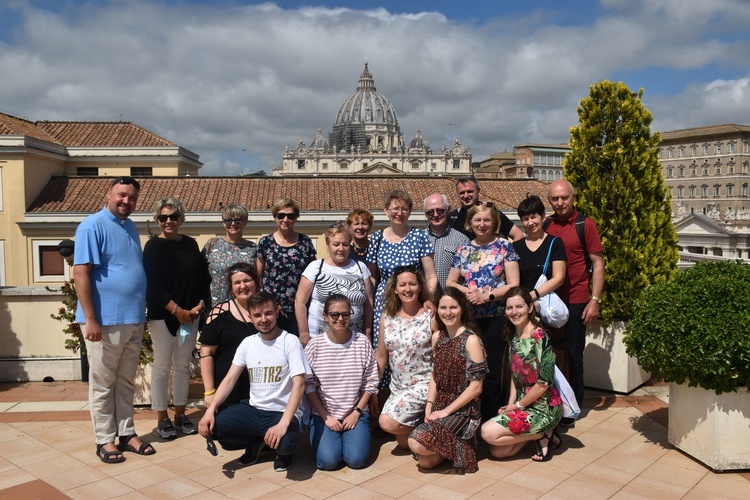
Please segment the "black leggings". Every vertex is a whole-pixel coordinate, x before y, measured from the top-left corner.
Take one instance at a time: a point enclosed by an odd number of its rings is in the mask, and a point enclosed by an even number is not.
[[[497,416],[500,407],[507,405],[509,397],[510,383],[510,369],[508,355],[508,342],[503,339],[502,335],[505,325],[505,319],[502,315],[484,318],[476,318],[481,334],[482,341],[487,355],[487,363],[489,371],[485,377],[480,401],[482,421],[486,421],[493,417]]]

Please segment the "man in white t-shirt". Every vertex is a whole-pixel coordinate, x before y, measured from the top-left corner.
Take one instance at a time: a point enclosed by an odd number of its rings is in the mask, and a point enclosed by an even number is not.
[[[265,445],[275,450],[277,454],[274,464],[275,471],[284,471],[291,465],[293,453],[301,425],[302,412],[299,405],[303,396],[306,377],[312,374],[299,339],[278,327],[277,322],[279,308],[272,294],[265,292],[260,292],[251,296],[247,303],[250,317],[259,334],[245,338],[238,348],[229,371],[217,389],[214,397],[199,425],[199,433],[207,439],[209,452],[217,454],[213,439],[258,437],[263,439]],[[217,415],[216,411],[231,391],[240,375],[244,369],[248,370],[250,381],[249,399],[228,408]]]

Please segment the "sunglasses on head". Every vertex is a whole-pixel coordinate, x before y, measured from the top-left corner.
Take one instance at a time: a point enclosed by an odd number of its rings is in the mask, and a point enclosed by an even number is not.
[[[179,213],[177,212],[173,212],[173,213],[166,215],[168,214],[161,214],[157,216],[157,220],[161,223],[166,223],[168,219],[174,222],[178,221],[181,217]]]
[[[245,222],[245,219],[239,218],[226,218],[222,220],[225,225],[233,225],[231,224],[239,225]]]
[[[441,217],[446,214],[446,209],[443,209],[439,208],[437,209],[432,209],[425,211],[425,215],[428,217],[432,217],[436,215]]]
[[[289,213],[283,212],[277,212],[276,216],[275,216],[278,220],[282,220],[286,218],[290,220],[294,220],[297,218],[297,214],[293,212]]]
[[[344,320],[349,320],[351,316],[351,312],[328,312],[330,313],[326,313],[329,317],[335,321],[338,321],[340,317]]]
[[[396,276],[407,272],[415,274],[418,272],[418,268],[416,266],[412,265],[408,265],[406,266],[399,266],[394,269],[394,276]]]
[[[140,183],[132,177],[128,176],[117,177],[112,183],[111,186],[115,186],[116,184],[127,185],[133,185],[137,191],[141,190],[140,189]]]
[[[488,201],[476,201],[475,204],[477,206],[485,206],[489,208],[493,208],[495,207],[495,203]]]

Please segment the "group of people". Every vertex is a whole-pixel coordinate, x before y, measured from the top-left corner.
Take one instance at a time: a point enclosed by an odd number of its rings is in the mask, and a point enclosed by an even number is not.
[[[555,214],[545,220],[545,205],[538,196],[528,196],[517,208],[526,236],[491,202],[479,201],[479,182],[473,177],[457,179],[456,188],[461,207],[453,211],[445,194],[435,193],[424,200],[427,229],[408,225],[414,202],[403,190],[389,192],[383,205],[389,226],[370,235],[374,218],[368,210],[353,209],[345,221],[332,224],[325,235],[327,257],[318,260],[311,238],[294,230],[301,209],[293,199],[281,198],[270,208],[278,229],[254,243],[242,237],[249,212],[240,204],[228,204],[222,212],[225,235],[209,239],[201,250],[194,239],[178,232],[187,215],[180,201],[170,196],[157,201],[153,212],[161,234],[150,239],[141,252],[136,227],[128,217],[134,210],[141,185],[131,177],[119,177],[112,183],[104,210],[85,219],[76,232],[74,275],[79,302],[78,320],[83,326],[91,369],[90,395],[98,458],[107,463],[123,462],[126,453],[155,454],[154,446],[140,440],[133,429],[133,384],[145,319],[149,321],[154,350],[151,406],[158,414],[157,432],[163,439],[200,432],[211,454],[217,454],[216,441],[225,449],[244,449],[240,464],[254,464],[264,446],[275,451],[274,469],[287,470],[300,432],[308,425],[317,468],[329,470],[344,464],[356,469],[367,465],[372,430],[394,434],[399,447],[410,450],[422,468],[433,468],[446,459],[459,471],[475,472],[477,434],[489,444],[492,457],[512,457],[531,439],[536,445],[534,460],[548,460],[560,443],[561,399],[554,382],[555,354],[549,328],[540,322],[535,309],[546,294],[557,291],[570,309],[570,321],[555,333],[569,362],[565,367],[580,404],[583,396],[583,352],[586,324],[596,320],[604,282],[600,240],[594,222],[573,209],[574,190],[567,181],[554,181],[547,196]],[[197,428],[185,414],[190,376],[190,359],[198,342],[206,411]],[[168,416],[170,374],[174,419]],[[548,280],[535,289],[534,285],[544,269]]]

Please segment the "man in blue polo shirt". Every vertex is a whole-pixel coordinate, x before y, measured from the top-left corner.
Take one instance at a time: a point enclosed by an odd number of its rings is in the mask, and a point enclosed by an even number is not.
[[[86,217],[76,230],[73,272],[78,301],[76,317],[84,334],[90,367],[89,382],[89,405],[96,438],[96,454],[104,463],[119,463],[125,461],[124,450],[146,455],[156,453],[151,445],[143,442],[136,436],[133,419],[134,380],[139,358],[145,320],[145,304],[146,278],[142,262],[142,253],[136,225],[128,217],[135,209],[140,187],[139,183],[131,177],[119,177],[113,181],[107,195],[107,205],[99,212]],[[119,436],[119,446],[114,442]]]

